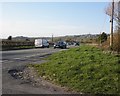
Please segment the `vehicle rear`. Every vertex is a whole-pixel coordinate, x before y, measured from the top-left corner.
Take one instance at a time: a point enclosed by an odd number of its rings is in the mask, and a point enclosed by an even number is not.
[[[41,48],[48,47],[49,49],[49,44],[47,40],[45,39],[35,39],[35,46],[36,48],[41,47]]]

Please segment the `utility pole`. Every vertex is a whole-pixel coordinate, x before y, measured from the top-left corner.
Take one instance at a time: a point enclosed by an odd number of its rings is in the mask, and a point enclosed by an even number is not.
[[[110,23],[110,45],[112,51],[113,48],[113,24],[114,12],[114,0],[112,2],[112,7],[111,11],[112,11]]]
[[[102,45],[101,36],[101,31],[100,33],[100,49]]]
[[[119,55],[120,51],[120,48],[119,50],[120,46],[120,19],[118,19],[118,30],[117,28],[118,32],[118,51],[117,49]],[[120,17],[120,0],[118,3],[118,17]]]
[[[52,43],[53,41],[53,33],[52,35]]]

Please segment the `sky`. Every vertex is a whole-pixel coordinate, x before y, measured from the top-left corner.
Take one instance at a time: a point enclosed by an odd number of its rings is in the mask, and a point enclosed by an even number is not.
[[[109,33],[109,20],[110,22],[109,18],[110,17],[105,14],[105,9],[108,5],[110,3],[106,2],[4,2],[0,3],[0,30],[1,33],[0,38],[6,38],[9,36],[16,37],[16,36],[35,37],[44,37],[59,36],[73,35],[92,34],[99,34],[104,31],[104,32]]]

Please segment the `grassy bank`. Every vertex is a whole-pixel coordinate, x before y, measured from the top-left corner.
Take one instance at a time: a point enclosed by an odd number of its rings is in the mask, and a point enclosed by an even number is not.
[[[118,74],[120,73],[118,65],[120,62],[120,57],[115,55],[109,54],[104,54],[101,50],[94,47],[88,46],[82,46],[78,48],[73,48],[66,51],[62,51],[54,54],[50,56],[47,58],[48,62],[40,65],[39,64],[33,65],[29,65],[33,67],[38,71],[38,75],[39,75],[46,79],[61,85],[61,86],[65,86],[70,89],[78,92],[89,93],[94,93],[111,94],[115,94],[119,92],[118,87]]]

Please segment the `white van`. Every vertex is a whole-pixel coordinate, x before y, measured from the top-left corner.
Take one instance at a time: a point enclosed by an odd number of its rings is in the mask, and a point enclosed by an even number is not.
[[[36,49],[38,47],[42,47],[42,48],[46,47],[49,48],[49,42],[45,39],[35,39],[35,42],[34,42]]]

